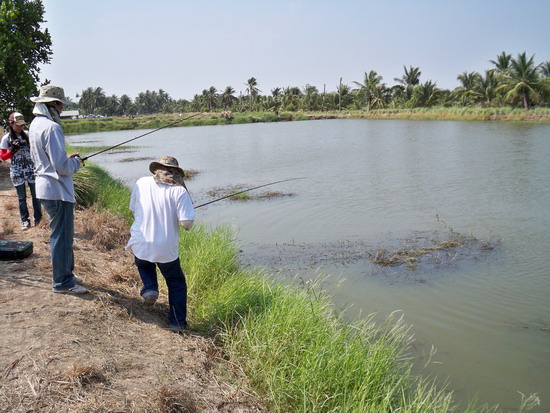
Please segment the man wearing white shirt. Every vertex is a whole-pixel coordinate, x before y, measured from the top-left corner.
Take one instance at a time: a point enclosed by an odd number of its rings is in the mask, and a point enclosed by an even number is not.
[[[60,114],[66,101],[62,87],[47,85],[40,88],[39,96],[30,99],[35,105],[33,111],[35,118],[30,125],[29,132],[30,150],[35,169],[36,178],[35,182],[36,196],[48,214],[50,226],[50,252],[52,263],[52,290],[57,293],[83,294],[89,291],[78,283],[83,281],[74,274],[74,254],[73,250],[74,234],[74,220],[75,196],[72,176],[81,168],[81,161],[78,154],[67,155],[65,145],[64,135],[62,131]]]
[[[182,332],[187,324],[187,288],[184,274],[181,268],[178,249],[179,239],[179,227],[190,230],[194,221],[194,210],[191,199],[183,181],[184,171],[180,168],[177,160],[170,156],[162,156],[159,161],[150,163],[149,169],[153,176],[140,178],[134,186],[130,201],[130,209],[134,215],[134,222],[130,230],[131,236],[126,248],[131,250],[135,257],[135,263],[143,283],[141,294],[145,305],[153,306],[159,296],[156,266],[165,278],[168,289],[169,312],[168,316],[171,330],[175,332]]]

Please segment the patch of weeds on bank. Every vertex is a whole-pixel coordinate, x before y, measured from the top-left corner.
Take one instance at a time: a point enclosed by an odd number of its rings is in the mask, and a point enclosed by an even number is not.
[[[243,185],[231,185],[233,186],[217,187],[207,192],[207,195],[213,198],[220,198],[227,197],[227,199],[235,201],[243,201],[262,200],[294,196],[294,193],[287,193],[276,191],[248,191],[246,190],[252,187]]]

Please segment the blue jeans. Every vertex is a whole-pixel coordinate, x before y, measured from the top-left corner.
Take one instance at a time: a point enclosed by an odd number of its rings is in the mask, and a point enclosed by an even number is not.
[[[42,205],[46,211],[49,217],[50,229],[50,251],[52,263],[53,277],[52,287],[56,289],[69,289],[75,285],[73,272],[74,268],[73,242],[74,240],[74,203],[67,202],[59,200],[41,200]]]
[[[179,257],[174,261],[167,263],[154,263],[135,257],[135,263],[143,283],[143,287],[141,294],[149,290],[158,291],[158,284],[156,268],[157,265],[165,279],[168,289],[169,312],[168,315],[170,325],[176,327],[182,327],[186,325],[187,301],[187,287],[185,277],[181,267]]]
[[[15,187],[18,196],[20,217],[22,222],[25,222],[29,220],[29,213],[26,200],[26,192],[25,183],[22,184]],[[35,183],[26,183],[29,187],[31,193],[34,216],[35,223],[39,222],[42,217],[42,213],[40,201],[36,198],[35,187]]]

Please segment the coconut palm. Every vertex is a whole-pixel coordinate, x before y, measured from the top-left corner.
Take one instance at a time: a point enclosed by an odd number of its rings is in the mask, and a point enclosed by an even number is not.
[[[534,55],[527,59],[526,52],[518,54],[517,58],[511,58],[510,68],[504,80],[504,84],[497,89],[505,92],[505,100],[513,103],[520,101],[524,109],[528,110],[532,104],[540,101],[542,93],[548,90],[548,83],[543,81],[539,75],[539,70],[541,65],[535,65],[534,59]]]
[[[503,51],[499,56],[498,54],[496,60],[490,60],[489,62],[496,66],[495,67],[495,68],[498,73],[505,73],[509,70],[511,62],[512,56],[508,54]]]
[[[130,97],[125,94],[120,97],[119,102],[118,113],[121,115],[125,115],[129,114],[131,106],[132,106],[132,101]]]
[[[106,95],[101,87],[93,88],[89,86],[86,90],[82,91],[79,102],[79,108],[85,113],[93,113],[99,108],[104,106],[106,101]]]
[[[225,109],[231,108],[237,99],[234,95],[235,94],[235,90],[231,86],[227,86],[223,92],[221,96],[221,101],[224,108]]]
[[[488,105],[495,99],[497,95],[496,90],[499,85],[499,77],[496,73],[496,69],[485,70],[485,76],[480,76],[476,87],[480,96],[483,98],[484,104]]]
[[[302,94],[301,90],[297,87],[286,87],[283,91],[282,101],[283,109],[292,111],[297,110],[299,105]]]
[[[282,95],[282,89],[279,87],[275,87],[277,88],[273,88],[271,91],[272,96],[275,101],[278,101]]]
[[[414,67],[410,66],[408,70],[405,65],[404,67],[405,74],[400,78],[395,78],[393,79],[405,87],[406,100],[410,99],[412,96],[413,90],[420,82],[420,78],[421,72],[419,67]]]
[[[422,84],[421,84],[414,88],[413,93],[411,100],[413,107],[428,107],[433,106],[437,104],[441,92],[437,87],[435,82],[429,80]]]
[[[548,78],[550,78],[550,61],[545,61],[547,62],[543,62],[540,66],[540,73],[543,77]]]
[[[307,110],[317,110],[317,105],[319,94],[317,87],[307,84],[303,89],[303,108]]]
[[[480,100],[479,86],[481,79],[481,75],[476,72],[464,72],[457,76],[457,80],[462,84],[453,91],[453,97],[458,100],[465,106],[470,105]]]
[[[340,83],[337,88],[338,103],[338,107],[340,111],[342,108],[345,108],[353,102],[353,95],[351,94],[351,90],[350,86],[342,83]]]
[[[210,112],[211,111],[216,107],[216,101],[218,96],[217,91],[217,89],[213,86],[212,86],[208,89],[203,90],[202,95],[203,101],[207,106]]]
[[[366,101],[367,107],[367,111],[370,111],[375,101],[379,101],[381,96],[380,89],[383,84],[381,84],[382,76],[378,75],[375,70],[371,70],[369,73],[365,72],[364,75],[364,79],[362,83],[356,81],[352,82],[359,87],[359,93],[360,97]]]
[[[253,77],[249,79],[248,78],[247,83],[246,82],[247,87],[246,91],[249,97],[250,110],[252,111],[253,108],[254,98],[260,92],[262,91],[257,88],[257,85],[258,87],[257,80]]]

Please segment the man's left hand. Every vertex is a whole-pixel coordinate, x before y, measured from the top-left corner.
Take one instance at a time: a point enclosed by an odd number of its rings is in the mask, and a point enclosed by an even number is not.
[[[84,161],[80,158],[80,154],[79,153],[75,153],[68,156],[71,158],[78,158],[78,159],[83,167],[84,165]]]

